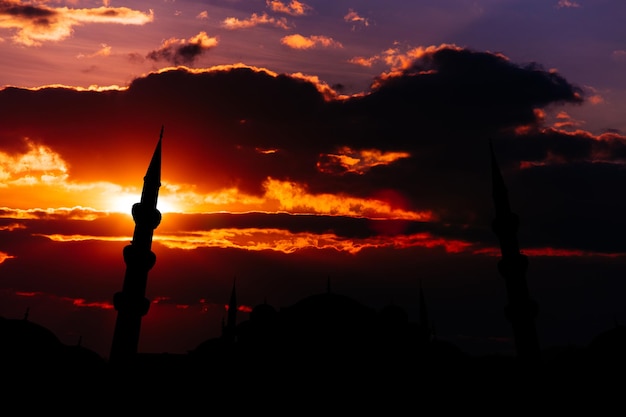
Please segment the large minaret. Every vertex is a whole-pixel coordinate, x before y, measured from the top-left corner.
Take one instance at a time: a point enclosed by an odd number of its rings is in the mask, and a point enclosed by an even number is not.
[[[150,303],[145,296],[146,285],[149,271],[155,264],[156,256],[151,250],[153,232],[161,222],[161,214],[157,208],[158,192],[160,187],[161,169],[161,146],[163,131],[162,127],[159,140],[146,173],[140,202],[133,205],[132,214],[135,226],[132,242],[124,248],[123,255],[126,269],[122,291],[115,294],[114,299],[114,306],[118,312],[109,359],[111,363],[120,364],[128,363],[133,360],[137,353],[141,322],[142,318],[148,311]]]
[[[537,313],[537,305],[530,297],[526,279],[526,273],[528,265],[528,258],[520,252],[517,237],[519,222],[518,216],[511,211],[507,190],[494,154],[493,147],[490,141],[492,175],[493,199],[495,207],[495,217],[492,227],[499,240],[502,258],[498,263],[498,268],[501,275],[505,280],[508,299],[508,304],[505,309],[507,319],[511,322],[513,330],[517,354],[519,358],[529,362],[539,359],[540,349],[535,324],[535,320]]]

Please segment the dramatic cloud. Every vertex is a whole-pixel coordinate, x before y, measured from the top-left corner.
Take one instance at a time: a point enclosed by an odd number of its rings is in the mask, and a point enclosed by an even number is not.
[[[473,305],[503,286],[496,272],[498,249],[491,227],[493,216],[489,138],[509,191],[512,209],[520,215],[519,245],[532,259],[534,287],[543,286],[542,301],[550,308],[551,289],[574,274],[595,274],[599,264],[613,287],[621,285],[626,246],[620,231],[626,229],[626,201],[618,191],[626,181],[626,137],[615,132],[596,134],[584,131],[571,109],[585,102],[582,90],[558,73],[533,63],[514,63],[504,55],[445,45],[379,54],[388,67],[363,95],[341,96],[315,78],[297,74],[283,74],[242,64],[205,69],[169,68],[138,77],[126,88],[101,91],[59,87],[1,89],[0,97],[0,182],[5,199],[0,214],[0,260],[5,285],[4,304],[23,306],[15,291],[43,293],[30,299],[31,305],[53,299],[83,310],[111,314],[106,304],[120,287],[124,267],[120,253],[131,237],[134,223],[126,210],[140,197],[142,180],[162,124],[164,128],[160,209],[170,206],[154,236],[154,248],[158,261],[149,285],[156,315],[167,311],[185,322],[201,323],[209,316],[218,327],[222,314],[208,308],[226,302],[232,276],[240,276],[249,298],[241,303],[254,306],[265,294],[276,295],[277,303],[294,301],[293,287],[306,296],[330,275],[364,294],[385,279],[385,288],[403,293],[420,277],[426,277],[453,311],[472,311],[467,296]],[[601,307],[604,315],[623,302],[614,295]],[[57,279],[54,283],[32,274],[33,264]],[[489,311],[501,312],[503,300],[491,300]],[[544,313],[555,320],[567,311],[555,308]],[[462,329],[464,324],[443,323],[442,328]],[[146,322],[147,336],[159,326]],[[368,293],[379,302],[389,295]],[[449,288],[460,288],[452,297]]]
[[[385,64],[389,69],[387,74],[383,74],[382,76],[393,74],[397,74],[411,66],[415,61],[422,58],[427,54],[431,54],[441,47],[432,46],[426,47],[402,47],[396,43],[393,48],[389,48],[376,55],[368,57],[353,57],[347,62],[365,67],[372,67],[374,64],[381,63]],[[460,48],[454,45],[442,45],[448,48],[460,50]]]
[[[373,167],[381,165],[387,165],[399,159],[410,157],[410,154],[405,152],[388,152],[384,153],[376,149],[355,151],[347,147],[343,147],[336,153],[323,156],[318,164],[318,168],[322,171],[333,172],[340,172],[344,173],[349,172],[363,174]]]
[[[286,36],[281,39],[282,44],[294,49],[309,49],[318,47],[322,47],[326,48],[328,47],[343,48],[342,44],[336,41],[331,38],[324,36],[313,35],[308,37],[299,34],[295,34]]]
[[[301,16],[305,15],[313,10],[313,8],[305,3],[294,0],[288,3],[283,2],[276,0],[266,0],[267,7],[274,12],[287,14],[293,16]]]
[[[239,29],[244,29],[261,25],[267,25],[283,29],[288,29],[290,28],[285,18],[279,18],[271,17],[266,13],[259,14],[253,13],[250,18],[242,20],[234,17],[229,17],[224,20],[222,24],[224,28],[232,30]]]
[[[0,265],[8,259],[12,259],[14,257],[6,253],[2,252],[0,252]]]
[[[202,54],[208,50],[213,48],[218,45],[218,41],[217,37],[209,37],[205,32],[201,32],[196,35],[186,40],[173,38],[166,40],[159,49],[152,51],[147,54],[147,58],[156,61],[167,61],[174,65],[191,64]]]
[[[17,33],[12,38],[15,43],[31,46],[37,46],[48,41],[59,41],[68,37],[72,34],[74,26],[78,26],[91,23],[121,24],[128,25],[143,25],[153,21],[153,12],[144,13],[124,7],[109,7],[105,6],[87,9],[75,9],[64,7],[55,8],[42,5],[36,5],[24,3],[18,0],[0,1],[0,28],[11,29],[16,29]]]
[[[67,178],[68,167],[59,154],[54,152],[49,148],[45,146],[36,144],[25,137],[24,142],[26,149],[24,153],[15,154],[7,153],[0,151],[0,188],[23,184],[46,183],[51,183],[61,181]]]
[[[365,67],[372,67],[373,64],[377,62],[380,58],[376,56],[377,57],[354,57],[348,60],[348,62]]]
[[[360,26],[367,27],[370,25],[370,20],[361,16],[355,11],[353,9],[349,9],[348,13],[344,16],[344,21],[352,24],[352,30],[356,30],[356,28]]]

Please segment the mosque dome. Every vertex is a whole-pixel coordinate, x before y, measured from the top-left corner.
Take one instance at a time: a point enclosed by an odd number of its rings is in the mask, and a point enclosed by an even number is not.
[[[613,328],[603,332],[594,337],[588,347],[588,351],[592,359],[606,362],[626,364],[626,326],[618,324],[616,324]]]
[[[40,353],[60,351],[63,345],[52,331],[40,325],[25,319],[10,319],[2,318],[0,321],[0,331],[3,341],[1,351],[3,356],[9,355],[24,356],[36,353]]]

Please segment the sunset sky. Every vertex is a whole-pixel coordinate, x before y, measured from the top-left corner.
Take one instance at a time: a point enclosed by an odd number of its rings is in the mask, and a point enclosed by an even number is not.
[[[622,190],[626,183],[626,5],[620,0],[574,0],[282,1],[275,0],[41,1],[0,1],[0,317],[20,319],[29,308],[29,319],[50,328],[65,344],[79,343],[107,358],[114,326],[113,294],[121,290],[125,267],[121,252],[133,236],[132,204],[139,201],[143,179],[163,125],[162,183],[158,208],[164,214],[151,246],[158,260],[150,272],[146,294],[153,303],[142,324],[139,351],[183,353],[218,335],[234,279],[243,320],[249,308],[266,301],[278,309],[330,288],[378,309],[393,302],[417,320],[419,286],[423,287],[436,335],[470,352],[512,352],[511,329],[504,316],[505,284],[497,269],[500,248],[493,232],[489,144],[491,139],[509,191],[512,209],[520,216],[519,244],[529,259],[528,286],[539,307],[537,327],[542,348],[570,344],[587,345],[596,334],[626,321],[626,197]]]

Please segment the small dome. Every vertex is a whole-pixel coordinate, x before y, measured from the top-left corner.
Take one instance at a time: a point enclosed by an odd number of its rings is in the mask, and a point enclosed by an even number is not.
[[[618,324],[613,328],[597,335],[591,342],[588,348],[591,356],[601,360],[614,360],[618,359],[622,361],[626,361],[626,326],[620,325]]]
[[[13,353],[22,355],[30,352],[43,351],[48,351],[56,349],[60,349],[62,345],[56,335],[48,329],[40,325],[24,319],[2,319],[0,322],[0,334],[4,342],[2,345],[2,350],[4,354],[8,354]]]
[[[259,321],[270,320],[275,318],[277,312],[275,308],[268,304],[264,303],[254,307],[250,314],[250,321]]]

